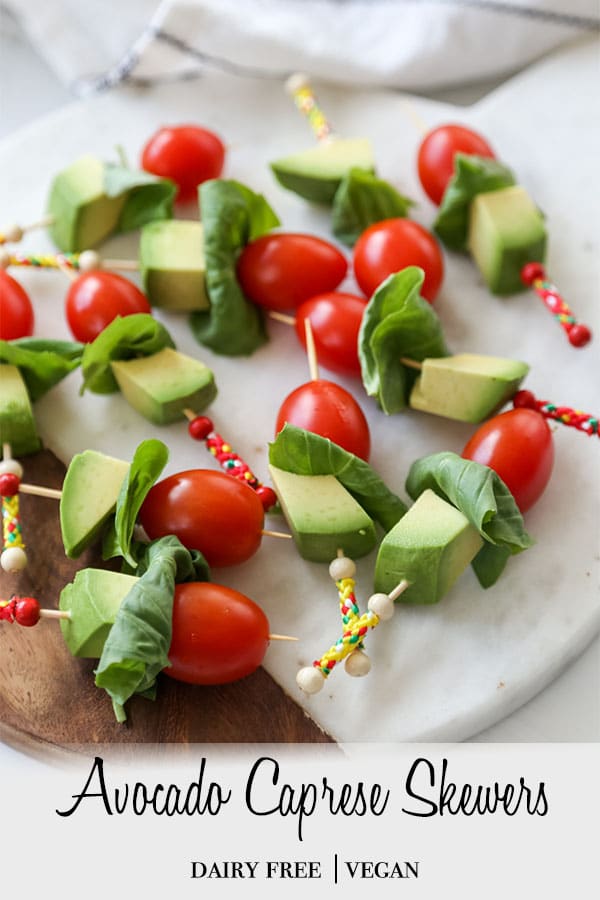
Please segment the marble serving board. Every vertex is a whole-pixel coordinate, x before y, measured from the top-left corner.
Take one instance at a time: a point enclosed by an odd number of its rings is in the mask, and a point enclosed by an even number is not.
[[[598,596],[598,440],[557,426],[555,474],[543,497],[525,521],[537,544],[511,561],[497,586],[483,592],[470,569],[437,607],[399,607],[393,620],[370,635],[367,646],[374,665],[368,678],[352,679],[336,670],[320,694],[309,699],[295,687],[296,670],[320,655],[340,633],[336,591],[325,566],[302,561],[290,542],[264,539],[260,551],[243,566],[215,571],[215,579],[245,592],[264,607],[274,632],[298,635],[301,641],[268,650],[264,668],[337,741],[459,741],[494,723],[531,698],[579,654],[600,627]],[[548,268],[580,317],[599,334],[597,249],[598,217],[594,192],[600,147],[598,122],[590,121],[597,61],[595,45],[589,42],[576,45],[517,76],[472,107],[460,108],[391,92],[353,91],[318,85],[319,97],[340,135],[369,137],[374,145],[379,173],[418,202],[413,218],[429,227],[436,213],[420,189],[414,162],[421,135],[413,123],[418,116],[428,127],[447,121],[463,122],[483,132],[547,215],[550,233]],[[305,231],[331,239],[328,214],[278,187],[267,161],[311,145],[311,134],[278,83],[211,75],[194,82],[159,86],[147,91],[126,88],[65,108],[8,138],[0,148],[2,222],[39,219],[52,175],[84,152],[111,159],[119,143],[134,162],[145,140],[162,124],[196,121],[216,130],[229,142],[226,174],[266,194],[287,231]],[[447,255],[445,283],[436,304],[450,348],[525,359],[532,367],[525,384],[538,396],[597,413],[599,404],[597,344],[575,351],[536,297],[528,292],[504,301],[490,296],[470,259]],[[293,388],[308,379],[306,359],[291,327],[271,321],[269,343],[249,358],[225,358],[197,345],[183,316],[157,312],[183,352],[202,358],[215,372],[220,394],[210,411],[216,427],[266,481],[267,449],[280,403]],[[160,429],[143,420],[119,395],[79,397],[80,376],[77,371],[35,405],[36,419],[46,446],[67,464],[72,455],[88,447],[128,459],[141,439],[158,436],[170,447],[169,473],[212,464],[203,446],[189,440],[184,423]],[[369,420],[373,441],[372,465],[400,496],[409,466],[415,458],[444,449],[460,452],[474,427],[411,411],[386,419],[356,380],[334,377],[358,398]],[[67,283],[59,273],[22,270],[17,275],[34,300],[38,336],[69,337],[62,307]],[[375,553],[358,562],[357,596],[363,607],[372,589]],[[110,240],[102,250],[108,256],[136,256],[137,235]],[[28,235],[20,250],[51,251],[49,238],[37,231]],[[282,520],[269,516],[268,527],[282,528]],[[351,277],[343,287],[356,289]]]

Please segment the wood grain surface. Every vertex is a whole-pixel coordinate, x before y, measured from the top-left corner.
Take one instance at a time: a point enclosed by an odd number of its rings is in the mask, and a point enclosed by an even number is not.
[[[195,687],[161,677],[156,702],[134,697],[128,704],[128,721],[124,726],[116,723],[108,695],[94,686],[93,669],[96,661],[76,659],[69,654],[57,622],[45,619],[32,629],[0,621],[0,739],[38,756],[57,747],[73,750],[95,744],[180,743],[330,742],[330,738],[291,700],[262,668],[238,683],[214,687]],[[22,521],[29,562],[25,571],[16,577],[0,573],[0,597],[6,599],[15,593],[37,597],[43,607],[57,607],[60,591],[81,567],[104,565],[98,553],[88,551],[76,562],[65,557],[60,534],[57,501],[21,495]],[[26,481],[61,489],[65,467],[47,450],[26,459]]]

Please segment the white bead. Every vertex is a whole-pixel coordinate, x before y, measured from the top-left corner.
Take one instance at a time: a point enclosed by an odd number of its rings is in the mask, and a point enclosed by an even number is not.
[[[16,573],[21,571],[27,566],[27,558],[23,549],[19,547],[12,547],[4,550],[0,557],[0,564],[3,570],[8,573]]]
[[[101,257],[95,250],[86,250],[81,252],[78,259],[78,267],[81,272],[87,272],[101,268]]]
[[[336,557],[331,563],[329,567],[329,574],[334,581],[338,581],[347,578],[353,578],[356,572],[356,565],[350,558],[344,557]]]
[[[323,688],[325,679],[319,670],[313,666],[309,666],[301,669],[297,674],[296,681],[301,690],[308,694],[316,694]]]
[[[7,269],[10,264],[11,253],[6,249],[0,248],[0,269]]]
[[[368,609],[379,617],[382,621],[386,621],[392,618],[394,613],[394,602],[386,593],[375,593],[368,599]]]
[[[4,229],[4,237],[7,243],[16,243],[22,240],[23,234],[23,230],[18,224],[12,224]]]
[[[0,460],[0,475],[9,474],[14,474],[21,480],[23,476],[23,468],[17,460],[11,459],[7,459],[3,460]]]
[[[347,674],[353,677],[361,677],[367,675],[371,669],[371,662],[369,657],[363,650],[355,650],[345,659],[345,670]]]

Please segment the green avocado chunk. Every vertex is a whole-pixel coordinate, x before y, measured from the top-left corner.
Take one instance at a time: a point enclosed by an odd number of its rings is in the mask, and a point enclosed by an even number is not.
[[[543,216],[525,190],[519,186],[513,186],[477,195],[472,202],[470,212],[468,244],[472,256],[492,293],[499,295],[507,295],[519,292],[525,289],[519,273],[527,262],[543,262],[546,248],[546,231]]]
[[[111,362],[111,370],[125,398],[133,408],[154,424],[165,425],[182,419],[186,407],[199,413],[213,401],[217,393],[213,372],[203,363],[167,347],[152,355],[128,360],[115,360]]]
[[[448,357],[432,358],[423,360],[421,374],[413,386],[409,401],[412,408],[453,419],[473,423],[479,423],[491,415],[513,396],[529,369],[528,364],[515,360],[465,353]]]
[[[342,179],[354,168],[374,172],[375,167],[371,142],[367,139],[336,139],[321,142],[309,149],[281,159],[271,163],[271,169],[281,185],[314,203],[331,204]]]
[[[66,554],[71,558],[76,558],[98,538],[104,525],[115,509],[121,487],[130,467],[129,463],[103,454],[93,450],[87,450],[74,456],[69,466],[64,480],[60,504],[60,519],[62,538]]]
[[[104,181],[105,166],[102,161],[91,155],[86,154],[56,176],[51,186],[47,212],[55,219],[50,227],[50,234],[55,244],[64,252],[79,252],[98,245],[116,229],[126,198],[125,194],[112,197],[106,195]]]
[[[411,583],[410,587],[401,594],[402,603],[429,604],[438,602],[474,558],[483,545],[483,540],[478,532],[462,513],[427,488],[405,515],[384,538],[379,549],[375,571],[375,591],[389,593],[404,579]]]
[[[166,220],[150,223],[142,228],[140,243],[140,266],[144,289],[152,305],[176,311],[207,310],[210,304],[206,290],[203,227],[200,222],[184,220]]]
[[[298,475],[270,465],[269,470],[284,515],[292,533],[299,552],[303,558],[317,562],[331,562],[340,547],[348,557],[359,558],[370,552],[376,544],[376,535],[373,521],[359,504],[333,475]]]
[[[61,631],[71,655],[88,658],[100,658],[108,635],[122,602],[133,586],[138,581],[137,577],[100,569],[86,568],[77,573],[73,582],[66,585],[61,592],[59,604],[60,610],[71,612],[71,619],[60,619]]]
[[[0,364],[0,444],[8,442],[11,446],[11,452],[16,457],[36,452],[40,449],[41,443],[37,433],[30,400],[26,386],[19,369],[15,366],[7,364]]]

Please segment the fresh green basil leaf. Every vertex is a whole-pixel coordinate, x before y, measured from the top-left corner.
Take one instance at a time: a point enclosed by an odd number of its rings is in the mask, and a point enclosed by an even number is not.
[[[456,153],[454,160],[454,174],[447,185],[433,229],[448,249],[459,251],[466,251],[469,226],[470,205],[477,194],[498,190],[515,184],[514,175],[508,168],[494,159]]]
[[[100,333],[96,339],[85,347],[82,360],[83,384],[80,393],[88,389],[95,393],[106,394],[118,391],[118,386],[111,370],[111,361],[151,355],[165,348],[175,346],[166,328],[149,314],[140,313],[122,317],[118,316]]]
[[[210,301],[209,311],[195,312],[190,316],[190,325],[197,340],[217,353],[234,356],[251,354],[268,339],[260,309],[246,299],[237,279],[236,268],[239,253],[247,244],[279,225],[279,220],[263,196],[255,193],[242,184],[235,181],[218,179],[207,181],[199,187],[199,196],[202,222],[204,230],[204,246],[206,273],[206,286]]]
[[[399,412],[407,406],[410,391],[419,373],[400,362],[403,357],[419,362],[426,358],[445,356],[448,352],[445,345],[439,320],[430,303],[423,299],[419,292],[424,280],[424,271],[413,265],[387,278],[377,289],[366,307],[359,334],[358,348],[363,383],[368,395],[376,398],[383,411],[387,414]]]
[[[414,202],[401,194],[388,182],[379,178],[371,172],[353,167],[342,180],[334,196],[332,211],[332,229],[335,236],[351,248],[365,229],[375,223],[390,218],[406,217]]]
[[[112,526],[105,536],[103,544],[103,559],[121,556],[133,567],[137,563],[130,550],[134,528],[143,501],[163,470],[168,460],[168,449],[164,443],[155,439],[149,439],[141,442],[137,447],[126,477],[123,482],[117,501],[115,515]]]
[[[178,567],[176,577],[176,583],[193,582],[203,582],[211,580],[210,570],[207,561],[199,550],[187,550],[187,555],[180,553],[181,542],[172,534],[148,543],[137,542],[132,545],[132,555],[135,560],[135,567],[131,573],[141,577],[148,569],[156,553],[155,546],[160,542],[161,551],[168,551],[177,554]]]
[[[522,516],[509,489],[496,473],[488,467],[463,458],[452,452],[442,452],[419,459],[411,466],[406,483],[406,491],[414,501],[428,488],[459,509],[487,542],[500,548],[497,552],[487,551],[479,554],[473,567],[483,587],[487,587],[494,583],[500,575],[509,556],[519,553],[531,546],[533,541],[525,529]]]
[[[66,341],[34,338],[24,338],[13,341],[0,340],[0,362],[12,365],[19,369],[27,388],[30,399],[33,403],[79,365],[84,351],[84,344]]]
[[[489,543],[485,543],[471,563],[473,569],[481,585],[484,589],[489,587],[496,583],[502,573],[511,554],[511,552],[507,547]]]
[[[151,697],[157,675],[169,664],[168,654],[172,637],[172,615],[175,584],[188,579],[195,566],[192,556],[173,535],[153,542],[147,546],[144,571],[122,602],[106,640],[96,673],[95,683],[110,695],[117,720],[121,722],[126,720],[124,706],[128,699],[136,693]]]
[[[172,218],[174,200],[178,187],[171,181],[140,170],[135,170],[119,165],[106,163],[104,173],[104,188],[108,197],[115,197],[127,194],[117,227],[117,231],[122,232],[139,229],[148,222]]]
[[[302,475],[334,475],[372,518],[379,522],[386,532],[390,530],[408,509],[401,499],[389,490],[381,478],[366,462],[327,439],[287,423],[269,447],[269,460],[271,464],[283,470]]]

